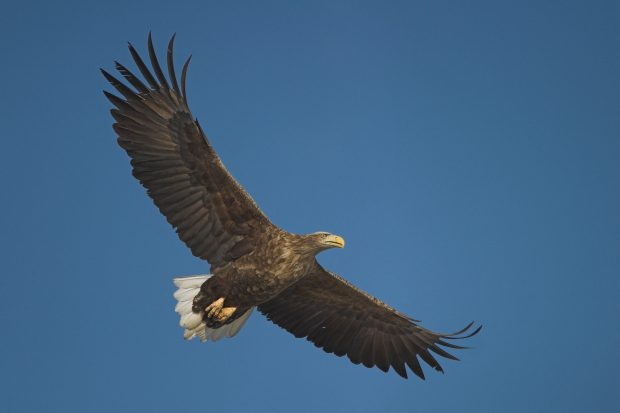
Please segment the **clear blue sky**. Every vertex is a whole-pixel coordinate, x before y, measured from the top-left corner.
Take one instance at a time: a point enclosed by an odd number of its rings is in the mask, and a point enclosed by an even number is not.
[[[620,5],[613,1],[471,1],[307,1],[163,2],[24,2],[5,4],[0,17],[2,73],[1,227],[0,324],[0,410],[4,412],[203,412],[251,410],[257,412],[376,411],[553,412],[614,411],[618,404],[620,252]],[[237,338],[212,344],[183,341],[172,297],[174,276],[205,273],[209,267],[189,253],[131,175],[127,156],[116,144],[99,67],[112,69],[114,59],[130,64],[127,40],[144,52],[149,29],[161,51],[172,32],[177,32],[177,61],[193,52],[188,84],[189,102],[227,166],[275,223],[292,232],[331,231],[347,239],[347,249],[322,253],[321,263],[436,330],[451,331],[474,319],[486,326],[458,362],[445,361],[445,376],[428,370],[425,382],[352,365],[286,333],[255,313]]]

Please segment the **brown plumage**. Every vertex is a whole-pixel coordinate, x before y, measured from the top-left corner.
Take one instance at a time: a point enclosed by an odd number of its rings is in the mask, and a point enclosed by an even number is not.
[[[418,357],[436,370],[443,371],[433,354],[457,360],[439,346],[462,349],[446,340],[474,336],[481,327],[464,336],[458,336],[471,329],[472,323],[455,334],[440,334],[420,327],[415,321],[355,287],[340,277],[322,268],[314,257],[324,249],[345,245],[340,237],[325,233],[302,235],[288,233],[274,226],[225,168],[189,109],[185,87],[189,58],[183,66],[180,87],[174,70],[173,57],[174,35],[168,44],[167,59],[168,79],[159,65],[149,33],[148,50],[154,76],[130,43],[129,50],[146,84],[120,63],[116,62],[116,68],[133,89],[103,70],[103,74],[123,98],[104,92],[115,108],[111,110],[119,144],[130,156],[134,175],[147,190],[148,194],[194,255],[210,262],[213,277],[190,277],[202,284],[188,297],[179,299],[179,306],[185,304],[182,323],[205,340],[205,331],[214,331],[229,325],[228,336],[233,336],[250,314],[248,310],[256,306],[270,320],[298,337],[304,337],[329,353],[348,357],[353,363],[388,371],[391,366],[401,377],[407,377],[406,364],[418,377],[425,378]],[[232,314],[228,319],[210,317],[204,309],[221,297]]]

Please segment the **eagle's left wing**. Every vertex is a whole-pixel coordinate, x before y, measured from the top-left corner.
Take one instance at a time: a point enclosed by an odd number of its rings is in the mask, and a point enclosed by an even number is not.
[[[472,327],[472,322],[462,330],[452,334],[441,334],[422,328],[413,320],[359,289],[337,275],[329,272],[318,266],[319,269],[285,290],[275,298],[259,306],[259,310],[270,320],[299,338],[305,337],[326,352],[342,356],[346,354],[351,361],[356,364],[362,363],[369,368],[375,366],[386,372],[392,367],[402,377],[407,377],[406,363],[415,374],[424,380],[424,374],[417,358],[418,356],[425,362],[436,370],[443,372],[442,367],[428,350],[449,359],[459,360],[438,346],[443,346],[458,349],[465,348],[445,341],[470,337],[479,332],[479,327],[466,336],[458,336]]]

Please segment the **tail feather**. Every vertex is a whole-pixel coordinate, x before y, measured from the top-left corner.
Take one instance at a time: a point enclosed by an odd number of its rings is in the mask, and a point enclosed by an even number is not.
[[[208,274],[206,275],[199,275],[195,276],[181,277],[173,279],[173,281],[176,287],[185,289],[192,288],[198,288],[212,275]]]
[[[207,328],[202,318],[205,313],[193,313],[192,308],[193,300],[200,290],[201,285],[212,275],[202,275],[176,278],[173,280],[175,285],[178,289],[174,292],[174,297],[178,302],[175,307],[175,311],[180,315],[180,325],[185,328],[184,334],[184,338],[188,340],[197,337],[203,342],[209,340],[216,341],[224,337],[232,337],[236,335],[245,323],[253,311],[254,307],[250,308],[241,316],[229,324],[224,325],[216,329]]]

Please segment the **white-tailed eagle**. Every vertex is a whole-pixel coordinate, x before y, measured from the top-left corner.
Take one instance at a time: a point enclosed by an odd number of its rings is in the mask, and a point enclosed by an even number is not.
[[[425,378],[419,359],[439,371],[444,371],[433,354],[457,360],[441,347],[462,349],[449,341],[474,336],[481,328],[471,331],[473,322],[454,334],[441,334],[423,328],[414,320],[354,286],[339,276],[323,268],[316,260],[316,255],[327,248],[343,248],[344,240],[339,236],[324,232],[303,235],[286,232],[273,224],[259,208],[250,196],[228,172],[188,107],[186,89],[186,76],[190,58],[183,64],[180,85],[174,70],[173,53],[174,35],[170,40],[167,51],[167,77],[162,71],[149,34],[148,49],[152,72],[130,43],[129,50],[144,80],[116,61],[116,68],[130,86],[102,70],[104,76],[121,96],[103,92],[115,107],[111,111],[119,144],[130,156],[133,174],[146,189],[149,196],[194,255],[210,263],[210,274],[175,279],[177,306],[186,340],[197,336],[203,341],[235,336],[255,307],[270,320],[299,338],[305,338],[329,353],[348,357],[353,363],[388,371],[391,367],[402,377],[407,377],[406,365],[419,377]]]

